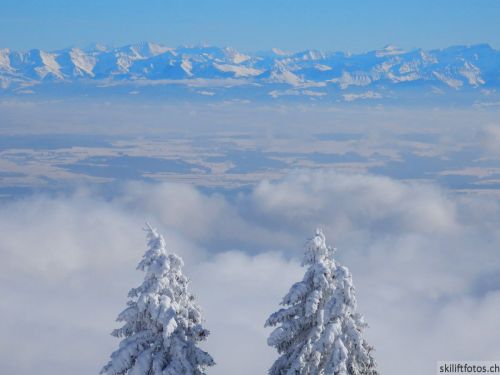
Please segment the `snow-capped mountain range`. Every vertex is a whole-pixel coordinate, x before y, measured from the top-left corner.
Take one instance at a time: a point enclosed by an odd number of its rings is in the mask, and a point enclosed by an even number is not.
[[[170,93],[194,94],[207,97],[221,96],[228,97],[263,96],[276,99],[288,96],[304,96],[316,99],[335,97],[348,101],[359,99],[379,99],[385,97],[397,97],[398,93],[417,88],[420,92],[433,93],[474,91],[487,95],[495,93],[500,86],[500,52],[485,44],[452,47],[428,51],[420,49],[405,51],[393,46],[388,46],[380,50],[357,54],[311,50],[294,53],[274,49],[270,51],[254,53],[242,53],[232,48],[205,46],[170,48],[159,44],[145,42],[117,48],[98,45],[83,49],[71,48],[54,51],[35,49],[25,52],[0,49],[0,95],[44,93],[70,89],[77,93],[92,90],[110,90],[116,92],[139,94],[153,87],[156,92],[161,92],[161,88]]]

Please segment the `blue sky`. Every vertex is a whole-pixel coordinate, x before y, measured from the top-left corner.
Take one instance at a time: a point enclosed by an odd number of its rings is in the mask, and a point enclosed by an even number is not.
[[[72,45],[83,46],[96,42],[118,45],[145,40],[155,41],[171,45],[206,43],[232,46],[242,50],[252,51],[277,47],[293,50],[312,48],[331,50],[347,50],[355,52],[377,48],[387,44],[395,44],[404,48],[420,47],[427,48],[443,47],[454,44],[490,43],[494,48],[500,48],[500,0],[422,0],[418,1],[300,0],[260,0],[246,1],[224,0],[148,0],[144,1],[122,0],[83,1],[79,0],[0,0],[0,47],[19,49],[39,48],[54,49]]]

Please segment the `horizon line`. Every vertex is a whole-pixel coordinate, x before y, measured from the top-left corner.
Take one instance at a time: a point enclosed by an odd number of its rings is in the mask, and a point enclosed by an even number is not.
[[[10,52],[17,52],[24,53],[34,51],[60,52],[73,49],[88,50],[98,50],[101,45],[104,52],[122,48],[138,46],[142,44],[154,44],[161,47],[175,50],[184,48],[188,49],[203,48],[208,48],[231,49],[240,52],[254,54],[273,52],[276,53],[276,51],[285,55],[289,55],[298,54],[304,52],[341,53],[352,55],[360,55],[372,52],[388,50],[392,48],[402,53],[406,53],[416,51],[440,51],[452,48],[462,47],[469,48],[482,46],[487,47],[495,51],[500,51],[487,42],[481,42],[469,44],[452,44],[437,48],[427,48],[419,47],[403,48],[393,43],[389,43],[379,48],[368,49],[358,52],[353,52],[349,50],[342,50],[309,48],[293,50],[289,49],[284,49],[275,46],[270,48],[255,50],[249,50],[241,49],[228,45],[223,45],[211,44],[207,42],[202,42],[191,44],[181,44],[174,47],[161,42],[144,40],[142,41],[134,42],[123,44],[110,44],[99,42],[93,42],[83,46],[74,44],[66,47],[50,49],[38,48],[37,47],[26,49],[16,49],[9,47],[0,47],[0,51],[7,50]]]

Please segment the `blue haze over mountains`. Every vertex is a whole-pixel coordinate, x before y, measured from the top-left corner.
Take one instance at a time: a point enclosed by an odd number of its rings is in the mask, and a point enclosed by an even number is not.
[[[208,46],[170,48],[159,44],[145,42],[117,48],[98,45],[54,51],[32,50],[24,53],[0,48],[0,199],[9,199],[39,191],[71,189],[81,185],[97,185],[113,191],[116,185],[131,180],[188,182],[204,189],[242,190],[264,179],[277,179],[296,169],[327,169],[374,173],[406,180],[420,179],[433,181],[458,191],[492,191],[500,187],[499,154],[500,130],[497,111],[500,106],[500,52],[485,44],[449,47],[445,49],[404,51],[394,46],[360,54],[310,50],[293,53],[275,49],[263,52],[243,53],[231,48]],[[367,104],[366,108],[350,107],[350,103]]]
[[[404,103],[408,99],[425,103],[488,103],[497,101],[500,82],[500,52],[485,44],[458,46],[426,51],[421,49],[406,51],[390,45],[382,49],[359,54],[310,50],[293,53],[275,49],[265,52],[243,53],[231,48],[204,46],[170,48],[159,44],[144,42],[117,48],[96,45],[86,49],[72,48],[55,51],[32,50],[25,52],[14,51],[6,48],[0,50],[0,96],[35,94],[43,96],[116,95],[136,95],[198,100],[299,100],[331,102],[346,102],[359,101]]]

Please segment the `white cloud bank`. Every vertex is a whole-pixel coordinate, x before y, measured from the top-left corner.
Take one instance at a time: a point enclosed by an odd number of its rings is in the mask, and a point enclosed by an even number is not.
[[[388,375],[434,373],[437,360],[496,360],[500,351],[500,261],[500,203],[497,199],[452,195],[435,186],[419,183],[406,183],[379,176],[310,172],[296,172],[279,182],[263,182],[250,193],[230,200],[218,195],[205,195],[186,185],[165,184],[161,185],[131,184],[111,200],[105,200],[93,193],[84,191],[63,197],[38,196],[0,206],[0,300],[0,373],[49,375],[60,374],[86,375],[98,372],[118,342],[108,334],[116,326],[114,319],[124,305],[128,289],[138,284],[142,275],[134,269],[145,248],[144,233],[140,230],[147,219],[165,234],[169,246],[185,258],[187,274],[205,312],[208,327],[213,331],[206,346],[219,364],[208,374],[245,375],[264,374],[276,355],[266,344],[267,331],[262,327],[267,315],[273,311],[290,285],[303,276],[299,264],[302,245],[317,225],[322,226],[331,242],[339,248],[338,258],[352,270],[360,307],[371,327],[368,331],[369,340],[375,347],[381,373]]]

